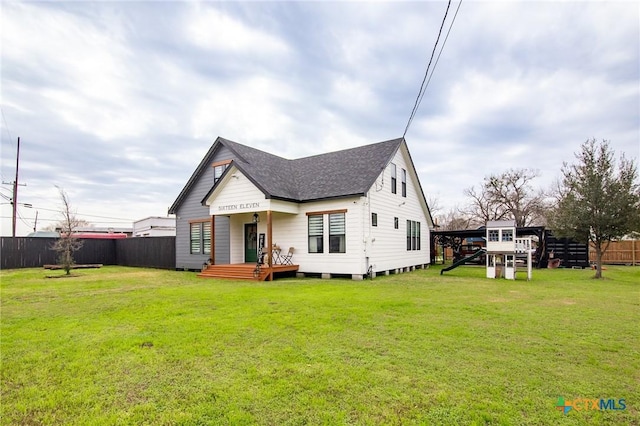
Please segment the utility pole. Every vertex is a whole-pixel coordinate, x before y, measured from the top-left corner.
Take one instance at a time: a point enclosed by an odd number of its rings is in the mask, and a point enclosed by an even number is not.
[[[15,181],[11,182],[2,182],[2,184],[13,185],[12,197],[10,201],[12,205],[12,236],[14,239],[15,244],[16,228],[17,222],[18,190],[18,186],[26,186],[26,184],[19,184],[18,180],[19,176],[19,164],[20,142],[20,137],[18,137],[17,140],[16,168],[15,177]],[[32,204],[21,204],[25,207],[32,208]]]
[[[36,231],[37,227],[38,214],[38,210],[36,210],[36,214],[34,223],[34,227],[33,229],[34,233],[38,231]]]
[[[15,238],[16,234],[16,229],[17,207],[18,185],[19,159],[20,145],[20,137],[18,137],[17,142],[16,168],[15,180],[13,187],[13,197],[12,201],[13,205],[13,211],[12,220],[13,218],[12,227],[12,237]]]
[[[18,186],[26,186],[26,184],[18,184],[19,170],[19,162],[20,140],[18,136],[17,143],[16,168],[15,181],[11,182],[1,182],[4,184],[8,184],[13,185],[12,197],[11,202],[13,208],[12,217],[12,236],[14,239],[16,235],[17,213],[17,208]],[[31,207],[31,204],[25,204],[26,207]]]

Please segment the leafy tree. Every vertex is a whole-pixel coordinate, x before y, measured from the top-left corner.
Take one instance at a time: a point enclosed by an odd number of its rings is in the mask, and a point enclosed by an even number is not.
[[[622,155],[617,165],[608,141],[604,140],[599,145],[594,138],[582,144],[580,153],[575,154],[578,163],[570,165],[564,163],[556,206],[551,217],[552,226],[559,235],[570,237],[578,241],[591,244],[595,248],[596,258],[596,271],[595,278],[602,278],[602,257],[611,241],[622,237],[640,229],[640,188],[636,182],[637,170],[635,163]]]
[[[61,211],[62,219],[60,222],[61,227],[60,238],[53,244],[52,249],[56,251],[58,255],[58,261],[65,271],[68,276],[74,263],[73,254],[82,247],[83,242],[74,236],[75,229],[85,221],[77,218],[75,213],[72,209],[67,193],[61,188],[57,187],[59,191],[62,203],[62,207]]]
[[[465,194],[471,198],[471,203],[465,214],[475,217],[483,224],[491,220],[499,220],[514,219],[518,228],[542,223],[545,217],[546,203],[544,191],[534,189],[531,184],[532,180],[539,176],[539,171],[524,169],[510,169],[502,173],[485,177],[483,184],[479,190],[474,187],[465,190]]]

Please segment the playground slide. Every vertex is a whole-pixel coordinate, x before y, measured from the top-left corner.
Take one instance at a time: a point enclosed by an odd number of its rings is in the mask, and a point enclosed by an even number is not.
[[[440,272],[441,276],[445,271],[449,271],[459,266],[464,264],[469,261],[474,259],[486,253],[486,249],[480,249],[472,255],[464,258],[454,263],[450,266],[446,268],[443,268]]]

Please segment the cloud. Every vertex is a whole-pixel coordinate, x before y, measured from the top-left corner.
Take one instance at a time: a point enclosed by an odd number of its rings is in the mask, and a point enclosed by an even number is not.
[[[189,40],[196,45],[206,50],[219,51],[241,55],[255,55],[261,57],[281,56],[287,54],[288,50],[287,43],[272,34],[250,27],[215,8],[204,3],[195,3],[191,12],[186,16],[184,24],[187,29],[187,35]]]
[[[279,134],[285,133],[292,124],[286,112],[281,105],[291,99],[291,91],[287,85],[280,81],[260,76],[256,76],[245,80],[232,82],[227,82],[224,86],[213,84],[203,88],[201,98],[195,106],[191,123],[192,134],[196,137],[216,134],[221,132],[239,140],[252,140],[257,142],[271,140]]]
[[[1,160],[3,181],[13,180],[15,161],[15,137],[21,136],[21,180],[29,185],[20,188],[20,199],[48,209],[58,204],[54,183],[65,188],[80,213],[133,218],[164,214],[216,137],[221,136],[292,159],[401,136],[420,86],[446,5],[442,2],[69,2],[3,3],[1,92],[3,119]],[[484,176],[513,166],[541,169],[540,186],[551,182],[586,138],[610,139],[615,151],[640,159],[640,40],[639,5],[631,2],[464,2],[406,139],[427,196],[436,194],[443,208],[464,203],[463,189],[481,182]],[[452,5],[447,23],[451,22],[456,4]]]

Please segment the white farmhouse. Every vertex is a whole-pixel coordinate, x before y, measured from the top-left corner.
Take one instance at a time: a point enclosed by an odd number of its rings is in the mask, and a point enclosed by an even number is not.
[[[203,276],[251,277],[260,253],[265,253],[259,279],[272,279],[277,272],[288,271],[325,277],[344,276],[361,279],[368,274],[397,273],[424,267],[430,262],[430,232],[433,227],[432,218],[405,140],[401,138],[355,148],[293,160],[286,159],[218,137],[169,210],[177,219],[176,252],[176,269],[203,269]]]

